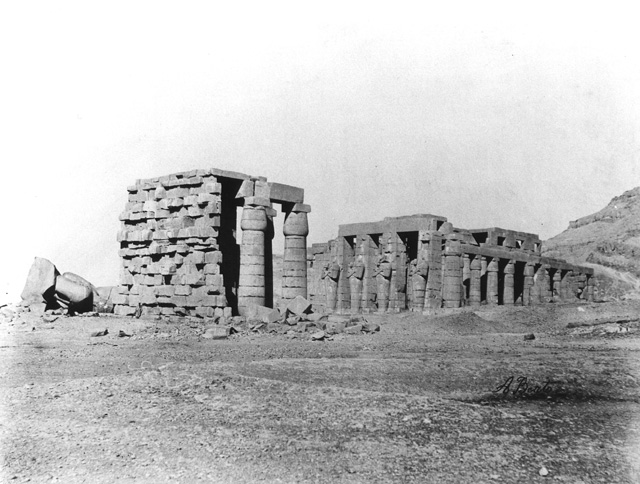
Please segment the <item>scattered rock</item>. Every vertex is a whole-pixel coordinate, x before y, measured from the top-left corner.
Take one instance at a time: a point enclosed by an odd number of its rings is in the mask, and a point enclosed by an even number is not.
[[[326,324],[325,331],[329,334],[335,334],[342,333],[345,329],[346,325],[347,324],[343,321],[338,322],[329,320]]]
[[[128,334],[122,330],[119,330],[118,335],[118,337],[130,337],[133,335]]]
[[[90,334],[91,337],[98,337],[105,336],[109,334],[109,332],[107,328],[103,329],[105,330],[97,331],[95,331]]]
[[[549,473],[545,466],[542,466],[539,471],[539,475],[543,477],[547,476]]]
[[[323,331],[318,331],[312,334],[311,335],[311,340],[313,341],[317,341],[325,339],[326,335],[327,334]]]
[[[228,326],[213,326],[208,328],[202,336],[203,338],[216,340],[225,339],[229,336],[231,332],[231,328]]]
[[[309,301],[302,296],[298,295],[292,300],[287,304],[286,309],[291,313],[297,316],[301,316],[306,313],[310,311],[312,305]]]
[[[369,333],[378,332],[380,331],[380,325],[375,323],[364,322],[366,323],[363,326],[362,331]]]
[[[359,334],[362,332],[363,326],[362,324],[357,324],[345,328],[343,333],[350,334]]]
[[[313,322],[317,322],[322,320],[326,320],[328,319],[328,315],[319,313],[313,313],[311,314],[305,315],[305,318],[309,321]]]
[[[533,340],[535,339],[535,335],[533,333],[529,333],[529,334],[524,335],[524,340],[526,341]]]

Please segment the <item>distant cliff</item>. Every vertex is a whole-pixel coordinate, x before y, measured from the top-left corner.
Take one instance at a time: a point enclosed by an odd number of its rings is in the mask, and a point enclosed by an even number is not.
[[[567,230],[543,243],[543,255],[562,258],[575,263],[583,263],[594,268],[599,282],[599,297],[610,298],[640,298],[640,186],[612,199],[606,207],[595,213],[571,222]]]

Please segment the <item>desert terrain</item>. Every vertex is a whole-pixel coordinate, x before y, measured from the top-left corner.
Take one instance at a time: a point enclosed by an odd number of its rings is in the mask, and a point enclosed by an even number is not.
[[[270,483],[397,482],[491,483],[496,482],[640,482],[640,302],[553,304],[529,308],[501,306],[445,311],[433,316],[408,313],[363,316],[370,322],[380,324],[380,332],[353,335],[339,334],[314,342],[308,333],[273,333],[241,323],[228,339],[215,340],[204,338],[207,325],[174,320],[123,318],[110,315],[68,317],[5,310],[0,325],[0,481],[5,482],[107,483],[210,482]],[[90,335],[107,328],[105,336]]]

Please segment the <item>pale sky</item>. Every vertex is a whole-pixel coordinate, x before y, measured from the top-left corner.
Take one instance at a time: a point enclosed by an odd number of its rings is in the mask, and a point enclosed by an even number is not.
[[[311,207],[309,244],[335,238],[339,224],[377,220],[390,216],[429,213],[446,216],[456,227],[475,228],[494,226],[537,233],[545,240],[563,231],[571,220],[595,212],[624,191],[640,185],[640,35],[635,11],[610,3],[598,10],[583,2],[470,4],[388,3],[386,9],[373,3],[317,2],[314,9],[300,3],[76,2],[5,2],[0,8],[0,104],[3,218],[1,243],[0,301],[17,301],[34,256],[49,258],[61,272],[75,272],[97,285],[117,285],[119,266],[116,237],[129,186],[137,180],[197,168],[214,167],[265,176],[270,180],[302,187]],[[275,228],[281,230],[281,214]]]

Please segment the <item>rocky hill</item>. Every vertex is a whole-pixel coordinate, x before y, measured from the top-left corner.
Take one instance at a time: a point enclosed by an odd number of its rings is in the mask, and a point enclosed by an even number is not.
[[[595,268],[598,281],[598,293],[601,298],[640,298],[640,186],[612,199],[608,205],[598,212],[571,222],[567,230],[543,243],[543,255],[561,258]]]

